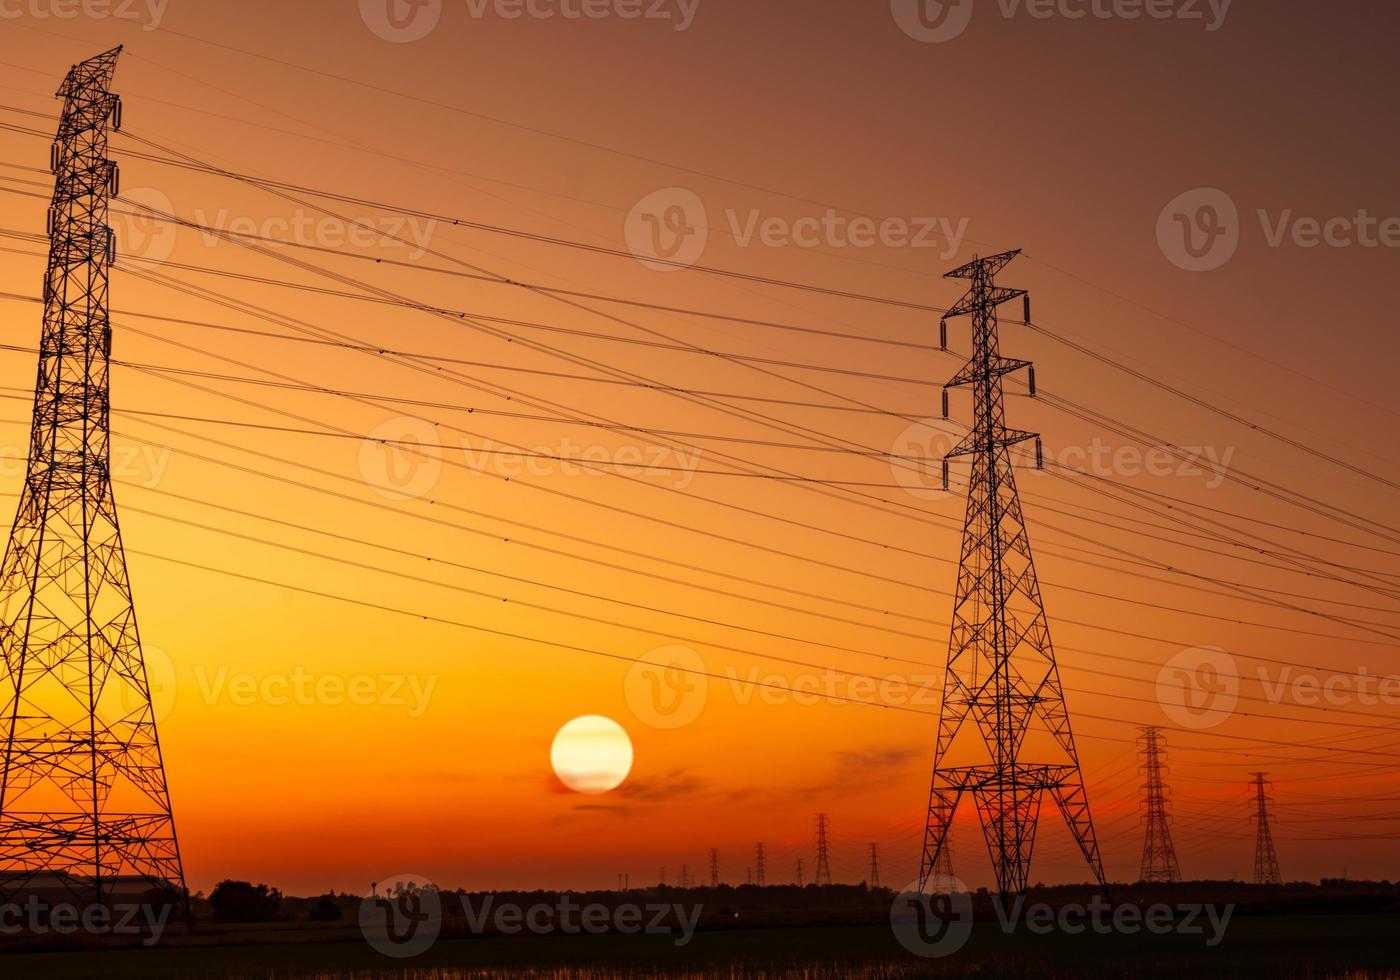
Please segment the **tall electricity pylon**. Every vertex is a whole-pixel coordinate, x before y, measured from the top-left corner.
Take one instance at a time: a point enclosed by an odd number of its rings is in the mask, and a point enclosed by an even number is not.
[[[869,887],[873,890],[881,887],[879,870],[878,851],[878,844],[870,843],[870,872]]]
[[[1257,826],[1254,868],[1254,880],[1256,884],[1277,885],[1282,884],[1278,861],[1270,828],[1272,799],[1265,790],[1270,785],[1265,778],[1268,774],[1264,772],[1251,773],[1253,779],[1252,786],[1255,792],[1253,803],[1256,808],[1250,816]]]
[[[955,811],[964,793],[971,793],[978,809],[998,887],[1003,896],[1026,888],[1042,794],[1048,791],[1064,816],[1097,882],[1105,882],[1100,856],[1014,476],[1011,448],[1034,440],[1038,463],[1041,455],[1039,436],[1005,427],[1003,376],[1030,367],[1029,390],[1035,392],[1034,372],[1029,361],[1004,358],[999,351],[997,310],[1002,304],[1025,297],[1027,322],[1030,318],[1026,291],[996,286],[994,278],[1020,251],[974,260],[945,277],[971,281],[970,289],[947,313],[941,326],[942,346],[946,349],[948,319],[970,315],[973,328],[972,357],[943,390],[946,418],[949,388],[971,387],[976,421],[943,461],[945,488],[951,459],[971,459],[966,516],[920,874],[921,889],[931,882]]]
[[[827,814],[821,812],[817,817],[817,860],[813,883],[819,886],[833,884],[829,864],[829,823]]]
[[[1163,779],[1165,772],[1165,742],[1158,727],[1143,727],[1140,742],[1140,753],[1145,781],[1141,787],[1144,793],[1142,804],[1145,816],[1146,830],[1141,868],[1141,879],[1147,882],[1168,883],[1181,881],[1181,874],[1170,832],[1167,793]]]
[[[719,869],[718,852],[717,848],[712,848],[710,852],[710,884],[712,888],[718,888],[719,884]]]
[[[50,213],[50,252],[44,288],[44,312],[27,473],[0,575],[0,654],[4,660],[4,759],[0,785],[0,887],[14,892],[41,881],[58,882],[103,904],[118,890],[164,886],[184,896],[184,878],[110,477],[108,283],[116,242],[107,222],[117,166],[107,158],[109,129],[120,128],[120,102],[109,90],[121,47],[74,66],[57,94],[64,104],[51,160],[57,181]]]
[[[756,885],[762,887],[766,885],[765,846],[763,842],[758,842],[755,846],[754,878]]]

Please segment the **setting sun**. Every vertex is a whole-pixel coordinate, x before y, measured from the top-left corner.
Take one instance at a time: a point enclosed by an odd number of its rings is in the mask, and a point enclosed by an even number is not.
[[[551,762],[555,773],[565,785],[576,792],[588,794],[602,794],[617,788],[626,780],[633,764],[633,749],[631,741],[624,729],[613,720],[600,716],[583,716],[566,723],[556,735],[551,748]]]

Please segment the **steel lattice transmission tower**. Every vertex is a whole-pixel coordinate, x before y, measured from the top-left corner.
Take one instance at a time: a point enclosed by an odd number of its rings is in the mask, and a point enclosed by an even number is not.
[[[761,887],[766,885],[766,865],[765,846],[763,842],[758,842],[755,846],[755,861],[754,868],[755,884]]]
[[[1166,771],[1165,758],[1165,741],[1159,729],[1153,726],[1143,727],[1140,742],[1140,753],[1145,781],[1141,787],[1145,795],[1142,802],[1146,825],[1146,831],[1141,868],[1141,879],[1146,882],[1169,883],[1181,881],[1181,873],[1171,837],[1167,793],[1163,778]]]
[[[1025,291],[997,286],[994,278],[1020,251],[974,260],[945,277],[970,280],[970,289],[947,313],[941,326],[942,346],[947,349],[947,319],[970,315],[973,329],[972,357],[943,390],[946,418],[949,388],[971,387],[976,421],[943,461],[946,488],[950,459],[971,460],[966,514],[920,876],[921,889],[933,879],[956,808],[965,792],[973,795],[1001,894],[1022,892],[1027,883],[1042,795],[1049,792],[1068,824],[1097,882],[1104,883],[1102,865],[1012,467],[1012,448],[1034,440],[1039,463],[1039,437],[1005,427],[1003,377],[1032,365],[1000,355],[997,310],[1002,304],[1025,297],[1027,322],[1030,302]],[[1028,387],[1035,391],[1033,367]]]
[[[1269,784],[1265,778],[1268,774],[1264,772],[1251,773],[1255,809],[1250,818],[1256,823],[1256,846],[1254,866],[1254,880],[1256,884],[1278,885],[1282,883],[1280,870],[1271,832],[1271,810],[1272,800],[1267,791]]]
[[[870,843],[870,872],[869,887],[873,890],[881,887],[879,870],[878,849],[878,844]]]
[[[718,852],[717,848],[712,848],[710,852],[710,884],[712,888],[718,888],[719,884],[719,865]]]
[[[951,831],[945,837],[936,863],[926,884],[929,891],[934,894],[950,894],[957,883],[952,862],[952,848]]]
[[[108,281],[116,244],[108,223],[109,200],[116,187],[116,165],[107,158],[109,128],[120,128],[120,102],[109,90],[121,47],[74,66],[57,94],[64,104],[51,161],[57,180],[50,213],[50,252],[44,288],[43,322],[27,474],[0,575],[0,654],[4,659],[4,761],[0,784],[0,887],[16,892],[31,884],[59,882],[102,903],[123,888],[166,886],[184,896],[183,873],[110,477]]]
[[[817,817],[817,860],[813,883],[819,886],[833,884],[829,864],[829,822],[827,814],[821,812]]]

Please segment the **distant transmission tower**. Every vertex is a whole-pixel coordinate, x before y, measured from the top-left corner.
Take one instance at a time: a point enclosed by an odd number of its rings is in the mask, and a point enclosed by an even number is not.
[[[754,866],[755,884],[761,887],[766,885],[765,856],[765,848],[763,842],[758,842],[755,847],[755,862]]]
[[[1254,772],[1252,785],[1255,791],[1255,812],[1251,814],[1251,819],[1255,821],[1257,826],[1255,859],[1254,864],[1254,880],[1256,884],[1277,885],[1282,884],[1278,861],[1270,828],[1272,799],[1265,790],[1270,785],[1265,778],[1268,774],[1264,772]]]
[[[976,418],[969,432],[944,460],[943,473],[946,488],[951,458],[971,457],[966,515],[920,874],[921,888],[933,879],[955,811],[964,792],[973,794],[1001,894],[1025,891],[1042,795],[1048,790],[1066,820],[1095,878],[1102,885],[1104,874],[1013,471],[1011,448],[1033,440],[1040,461],[1039,436],[1005,427],[1003,376],[1032,366],[1026,361],[1002,357],[999,351],[997,309],[1006,302],[1025,297],[1027,322],[1030,318],[1026,291],[996,286],[993,278],[1020,252],[1014,251],[974,261],[946,275],[971,281],[970,291],[947,312],[941,329],[943,348],[947,346],[947,319],[971,315],[974,346],[969,360],[944,389],[944,412],[947,416],[948,388],[971,386]],[[1032,368],[1028,388],[1036,391]]]
[[[878,844],[870,843],[870,867],[869,888],[873,890],[881,887],[879,870],[878,851]]]
[[[1170,832],[1167,795],[1163,779],[1165,772],[1165,741],[1159,729],[1152,725],[1142,729],[1140,754],[1145,781],[1141,787],[1145,795],[1141,805],[1145,811],[1146,831],[1141,868],[1141,879],[1147,882],[1168,883],[1181,881],[1181,875]]]
[[[710,852],[710,881],[712,889],[719,887],[719,871],[718,852],[717,848],[712,848]]]
[[[109,129],[120,128],[120,102],[109,90],[121,47],[74,66],[58,91],[63,107],[51,161],[57,179],[50,214],[50,249],[43,294],[44,312],[27,473],[0,575],[0,653],[4,660],[4,761],[0,784],[0,887],[17,891],[41,880],[107,902],[114,890],[159,887],[185,898],[183,872],[110,477],[108,283],[116,242],[107,222],[118,169],[107,157]]]
[[[817,859],[814,883],[819,886],[832,884],[829,862],[829,823],[827,814],[821,812],[817,817]]]
[[[956,884],[952,859],[952,842],[950,833],[946,835],[928,885],[928,890],[935,894],[948,894],[952,892]]]

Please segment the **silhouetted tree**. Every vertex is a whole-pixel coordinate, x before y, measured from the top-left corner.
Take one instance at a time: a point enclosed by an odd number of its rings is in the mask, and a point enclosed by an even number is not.
[[[247,882],[235,881],[223,881],[217,885],[208,899],[218,919],[230,922],[264,922],[276,919],[280,910],[283,897],[281,891],[263,884],[255,886]]]
[[[308,914],[308,920],[315,922],[328,922],[339,921],[342,917],[342,910],[329,893],[319,898]]]

